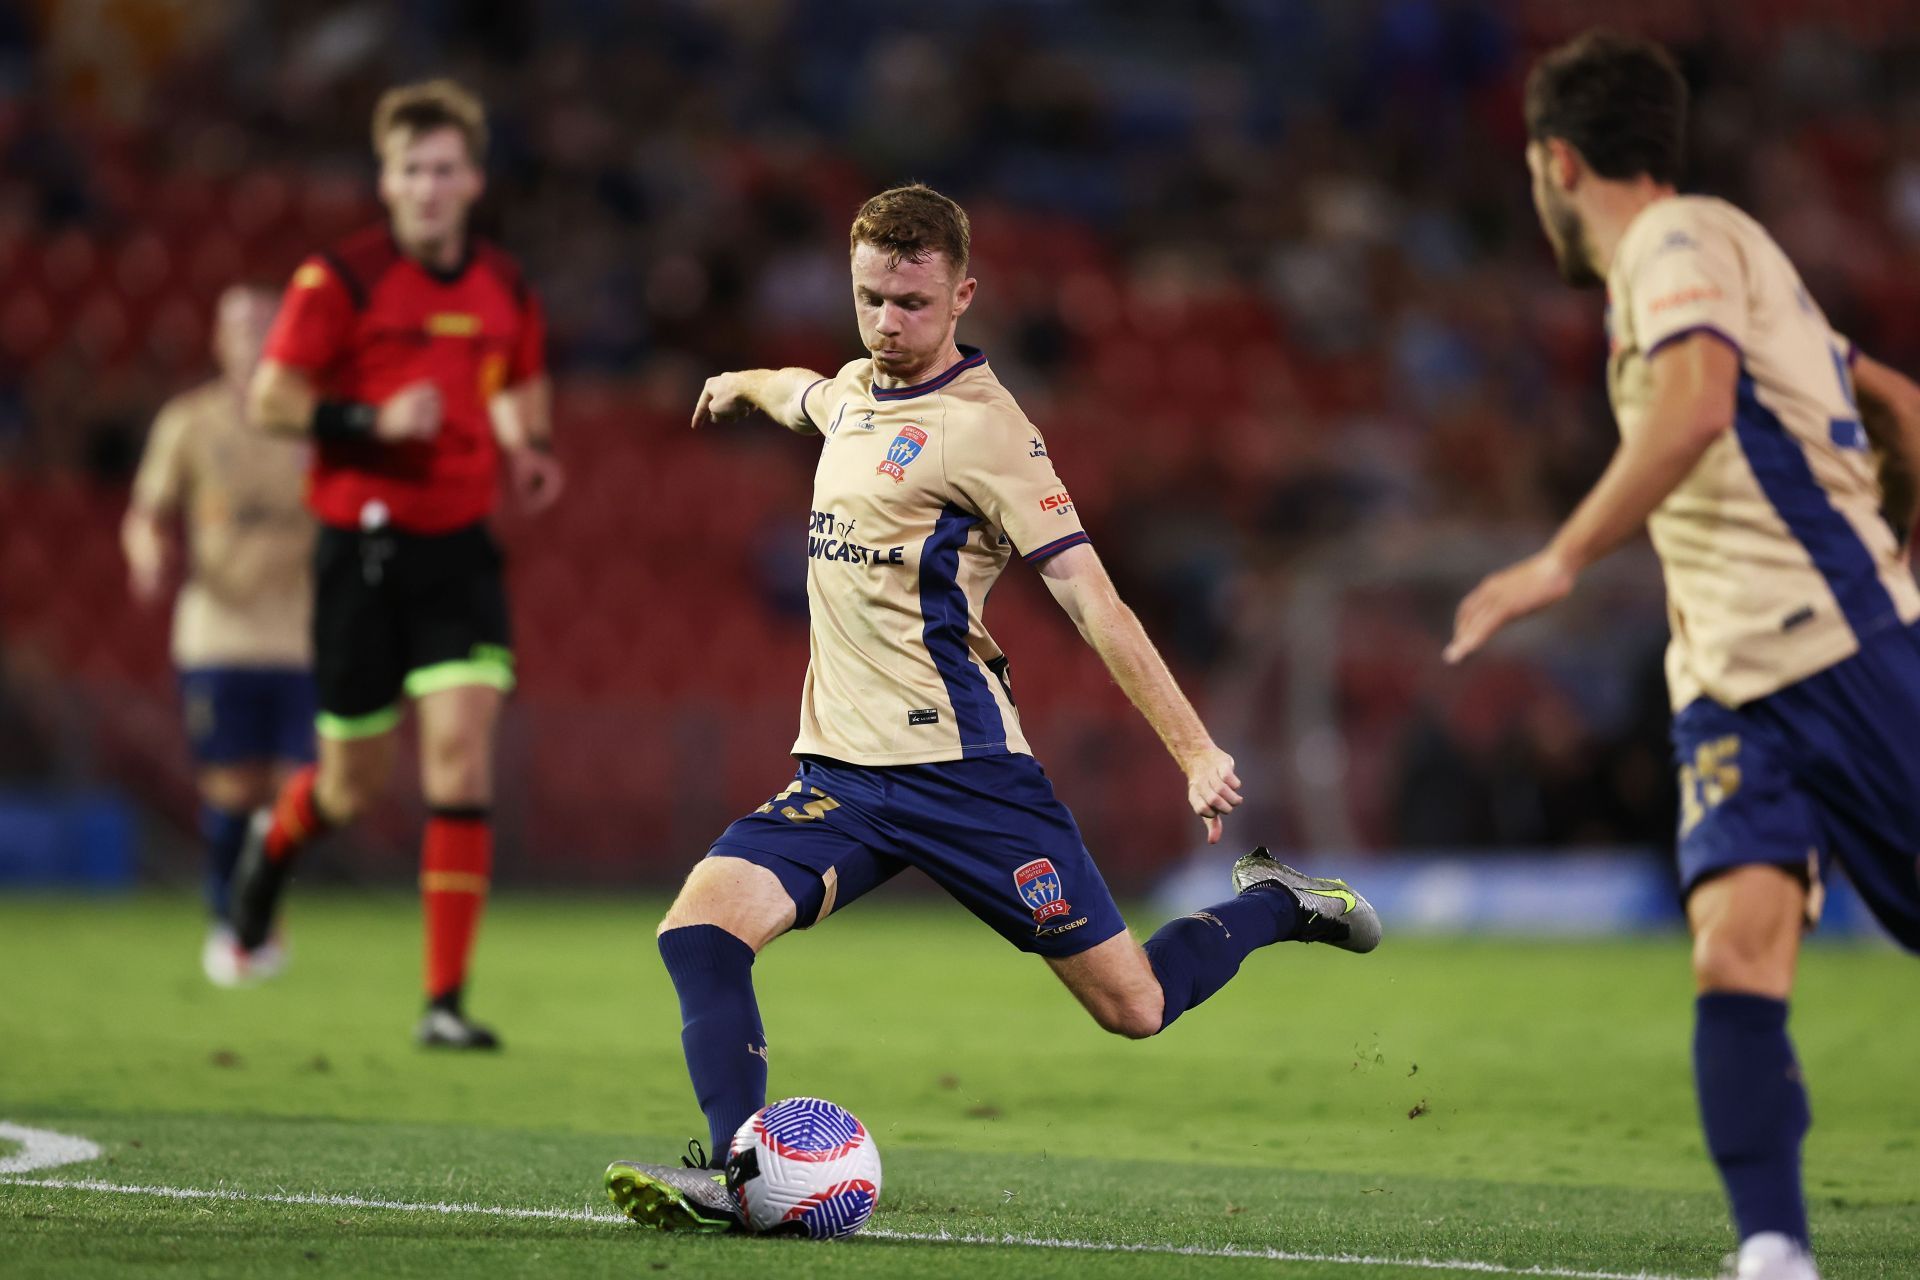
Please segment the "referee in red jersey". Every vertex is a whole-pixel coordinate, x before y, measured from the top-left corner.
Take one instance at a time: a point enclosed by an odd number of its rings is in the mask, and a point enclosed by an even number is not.
[[[502,703],[515,678],[500,551],[488,528],[503,469],[522,504],[537,511],[556,498],[562,474],[550,455],[551,393],[544,365],[542,312],[513,260],[468,232],[468,214],[484,188],[485,115],[479,100],[449,80],[392,88],[378,102],[371,132],[389,219],[307,259],[292,276],[249,393],[249,417],[270,432],[310,435],[314,448],[308,500],[321,525],[315,560],[315,674],[319,700],[317,765],[293,776],[270,811],[257,813],[236,875],[231,920],[241,947],[255,948],[267,941],[290,870],[309,841],[363,813],[393,774],[403,696],[417,705],[423,796],[431,812],[421,848],[427,1010],[417,1032],[423,1045],[495,1049],[498,1038],[466,1017],[462,1002],[472,944],[490,881],[493,741]]]

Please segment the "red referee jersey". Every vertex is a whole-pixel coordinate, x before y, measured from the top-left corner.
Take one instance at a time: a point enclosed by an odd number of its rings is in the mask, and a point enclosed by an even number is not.
[[[323,399],[380,403],[411,382],[432,380],[444,403],[441,427],[430,441],[392,445],[370,440],[324,443],[315,448],[308,503],[322,522],[357,529],[369,504],[382,504],[392,525],[412,532],[441,533],[481,520],[494,510],[500,458],[487,407],[494,393],[544,372],[544,322],[539,306],[512,259],[491,244],[470,238],[466,258],[451,272],[433,270],[403,254],[384,225],[368,229],[306,260],[295,272],[266,343],[264,356],[307,373]]]

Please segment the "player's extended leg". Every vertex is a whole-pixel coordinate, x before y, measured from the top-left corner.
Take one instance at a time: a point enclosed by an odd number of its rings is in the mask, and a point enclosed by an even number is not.
[[[1261,848],[1241,859],[1234,869],[1236,897],[1166,923],[1143,947],[1123,932],[1079,954],[1047,958],[1049,964],[1102,1028],[1134,1039],[1153,1036],[1226,985],[1252,951],[1284,940],[1325,941],[1352,951],[1370,951],[1377,945],[1381,931],[1374,910],[1342,881],[1307,877],[1275,861]]]
[[[734,1131],[766,1102],[767,1042],[752,983],[752,967],[757,953],[795,924],[798,908],[774,872],[739,857],[711,856],[697,863],[657,930],[657,944],[681,1004],[683,1048],[699,1104],[709,1123],[709,1159],[722,1162]]]
[[[271,810],[255,812],[234,877],[230,916],[239,945],[252,952],[265,943],[272,931],[283,892],[302,851],[324,833],[353,821],[383,793],[391,776],[397,751],[393,730],[397,715],[364,732],[321,732],[317,764],[296,770],[281,788]]]
[[[1809,1238],[1800,1167],[1801,1144],[1811,1121],[1807,1096],[1787,1030],[1788,1004],[1807,907],[1807,889],[1790,870],[1768,864],[1735,867],[1695,886],[1688,899],[1697,995],[1694,1053],[1696,1084],[1707,1145],[1724,1182],[1742,1245],[1739,1274],[1815,1275],[1811,1263],[1803,1261]],[[1778,1258],[1777,1271],[1759,1270]]]
[[[437,690],[418,698],[422,794],[431,812],[423,835],[420,879],[424,929],[424,986],[428,1010],[418,1033],[422,1043],[445,1047],[494,1048],[499,1042],[489,1030],[466,1021],[462,1006],[470,958],[490,885],[492,862],[493,745],[504,693],[489,685],[471,684]]]

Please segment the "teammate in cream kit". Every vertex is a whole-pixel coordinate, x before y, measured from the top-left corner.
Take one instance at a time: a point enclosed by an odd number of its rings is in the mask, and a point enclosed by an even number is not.
[[[694,413],[695,427],[757,413],[822,442],[806,536],[812,643],[791,782],[756,811],[731,824],[693,871],[660,927],[658,945],[682,1004],[684,1051],[717,1160],[742,1122],[766,1103],[768,1050],[750,974],[757,952],[790,929],[812,927],[909,866],[921,870],[1012,945],[1043,958],[1103,1028],[1135,1039],[1155,1035],[1227,983],[1254,949],[1290,938],[1370,952],[1381,936],[1375,911],[1341,881],[1302,876],[1258,848],[1233,866],[1234,898],[1164,925],[1143,947],[1129,935],[1102,877],[1021,731],[1009,661],[983,625],[990,587],[1016,556],[1034,567],[1185,774],[1185,800],[1217,842],[1223,817],[1241,803],[1240,781],[1110,581],[1041,436],[994,374],[986,353],[956,343],[956,325],[973,299],[967,215],[953,201],[922,185],[883,191],[861,209],[849,236],[855,313],[868,353],[829,376],[801,369],[739,371],[709,379]],[[740,1224],[737,1206],[696,1141],[682,1169],[620,1160],[606,1171],[610,1194],[636,1220],[656,1226],[728,1231]]]
[[[1834,331],[1780,248],[1754,220],[1722,200],[1676,194],[1687,90],[1666,51],[1648,42],[1593,33],[1552,52],[1534,70],[1527,90],[1528,158],[1540,220],[1569,283],[1607,286],[1610,396],[1623,441],[1606,473],[1544,551],[1484,581],[1461,605],[1447,659],[1461,661],[1508,623],[1568,595],[1579,572],[1647,525],[1665,572],[1672,632],[1667,666],[1681,794],[1678,866],[1694,940],[1696,1084],[1707,1143],[1727,1190],[1741,1243],[1727,1273],[1743,1280],[1806,1280],[1816,1275],[1800,1177],[1800,1148],[1811,1114],[1786,1027],[1800,936],[1818,920],[1827,861],[1837,858],[1878,918],[1904,947],[1920,951],[1920,591],[1883,508],[1872,448],[1920,473],[1920,387],[1858,352]]]
[[[244,396],[274,314],[276,299],[265,290],[235,285],[218,299],[213,346],[221,376],[169,401],[159,413],[147,443],[121,532],[134,595],[145,602],[161,599],[176,561],[174,523],[185,524],[187,553],[174,611],[171,643],[201,803],[200,824],[206,852],[206,894],[212,920],[201,954],[207,978],[222,987],[273,976],[285,960],[281,946],[271,938],[251,952],[239,946],[227,921],[231,880],[253,810],[270,802],[280,782],[313,758],[315,699],[311,670],[311,557],[316,525],[303,504],[306,450],[294,442],[266,438],[248,428],[244,418]]]

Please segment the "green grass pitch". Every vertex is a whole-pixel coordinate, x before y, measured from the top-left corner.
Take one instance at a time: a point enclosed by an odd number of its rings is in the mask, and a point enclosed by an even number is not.
[[[222,1191],[192,1199],[15,1181],[0,1185],[0,1274],[37,1275],[792,1275],[1251,1276],[1378,1278],[1463,1274],[1411,1263],[1465,1259],[1520,1273],[1710,1276],[1731,1235],[1697,1129],[1688,1076],[1690,991],[1679,939],[1558,944],[1397,939],[1369,957],[1288,945],[1256,954],[1235,984],[1156,1041],[1130,1043],[1099,1033],[1038,961],[1017,954],[953,906],[890,892],[764,954],[755,972],[771,1040],[773,1094],[820,1093],[855,1109],[878,1136],[887,1180],[873,1234],[840,1244],[661,1236],[609,1218],[599,1174],[612,1157],[672,1158],[701,1127],[679,1054],[677,1009],[650,937],[659,901],[500,895],[484,928],[471,1006],[507,1038],[499,1057],[440,1056],[413,1049],[418,917],[405,898],[295,897],[292,970],[271,987],[214,991],[197,973],[198,914],[186,898],[0,900],[0,1120],[92,1139],[103,1155],[20,1179]],[[1806,957],[1794,1025],[1817,1112],[1807,1162],[1818,1249],[1828,1278],[1920,1276],[1920,1125],[1914,1109],[1920,967],[1880,946],[1814,946]],[[406,1208],[441,1204],[559,1212],[550,1218]],[[1104,1250],[996,1243],[1008,1237],[1103,1246]]]

